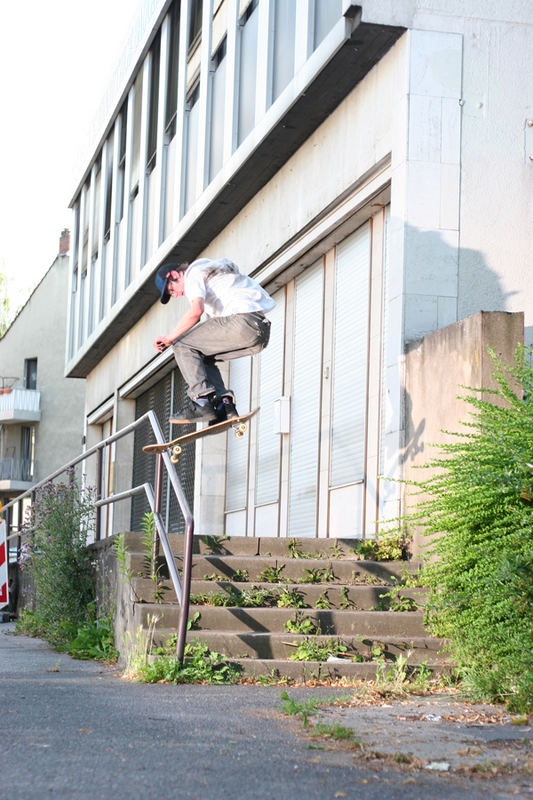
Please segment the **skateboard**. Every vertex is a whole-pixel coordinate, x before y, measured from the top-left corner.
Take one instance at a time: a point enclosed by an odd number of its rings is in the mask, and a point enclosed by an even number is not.
[[[220,433],[232,427],[236,438],[242,438],[247,429],[247,422],[251,418],[260,410],[258,408],[246,414],[205,427],[178,437],[168,442],[161,444],[153,444],[144,446],[143,451],[150,454],[158,454],[162,453],[166,450],[170,450],[170,459],[173,464],[177,464],[181,453],[183,445],[194,441],[202,437]],[[178,420],[174,420],[170,419],[171,424],[188,424]]]

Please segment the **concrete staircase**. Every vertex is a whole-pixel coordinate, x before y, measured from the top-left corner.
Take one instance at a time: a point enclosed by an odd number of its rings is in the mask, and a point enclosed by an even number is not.
[[[423,663],[433,671],[446,671],[449,667],[443,651],[445,641],[429,636],[423,625],[424,589],[403,586],[421,569],[418,561],[376,562],[359,560],[353,550],[354,540],[251,538],[236,537],[225,539],[195,537],[192,574],[189,641],[200,640],[240,665],[244,676],[289,677],[295,681],[323,677],[373,678],[380,658],[393,662],[402,654],[412,668]],[[132,626],[146,629],[155,618],[154,645],[164,644],[177,629],[180,609],[170,582],[166,577],[161,582],[162,602],[154,602],[154,583],[146,576],[146,560],[139,534],[125,534],[129,566],[135,576],[131,582]],[[182,567],[183,536],[170,536],[178,570]],[[160,574],[165,577],[166,567],[163,563]],[[302,607],[287,606],[290,601]]]

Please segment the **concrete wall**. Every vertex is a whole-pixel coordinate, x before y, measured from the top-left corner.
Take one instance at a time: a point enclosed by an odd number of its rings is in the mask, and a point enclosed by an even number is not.
[[[64,366],[69,259],[67,255],[60,255],[54,262],[0,342],[0,374],[20,378],[16,386],[23,387],[24,359],[37,358],[37,388],[41,393],[41,421],[36,424],[35,452],[36,464],[35,481],[41,480],[62,465],[81,453],[84,422],[84,403],[85,381],[81,379],[65,379]],[[20,424],[5,426],[6,445],[9,437],[13,438],[11,444],[17,448],[17,457],[20,456]]]
[[[512,364],[516,345],[523,340],[524,315],[520,313],[480,312],[470,317],[431,334],[408,347],[405,362],[405,395],[406,443],[401,457],[404,467],[405,480],[423,480],[428,472],[419,468],[439,454],[438,445],[451,440],[444,431],[459,432],[464,430],[461,423],[468,420],[472,409],[459,397],[469,395],[465,387],[480,388],[496,388],[497,384],[492,377],[493,363],[488,351],[490,346],[506,364]],[[403,507],[406,512],[417,501],[409,495],[410,488],[404,487]],[[423,546],[423,538],[415,532],[414,551],[417,555]]]
[[[451,322],[482,310],[525,311],[525,343],[533,345],[533,288],[529,277],[533,247],[533,127],[527,121],[533,119],[533,103],[530,77],[533,72],[533,5],[527,0],[404,0],[400,3],[383,0],[363,0],[363,21],[404,25],[409,29],[410,47],[409,72],[408,147],[409,172],[405,189],[407,197],[405,219],[409,226],[398,245],[406,244],[406,284],[405,329],[408,342]],[[428,273],[428,254],[439,285],[445,273],[437,268],[437,260],[449,277],[444,295],[424,284]]]

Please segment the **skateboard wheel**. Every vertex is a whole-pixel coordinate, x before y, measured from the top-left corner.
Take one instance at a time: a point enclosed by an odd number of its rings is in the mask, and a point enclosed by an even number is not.
[[[170,456],[170,460],[172,464],[176,464],[179,462],[179,458],[182,451],[182,447],[180,445],[176,445],[172,448]]]
[[[239,429],[235,431],[235,437],[239,439],[244,437],[244,431],[242,431]]]
[[[247,427],[246,423],[242,423],[238,426],[237,430],[242,434],[246,433]]]

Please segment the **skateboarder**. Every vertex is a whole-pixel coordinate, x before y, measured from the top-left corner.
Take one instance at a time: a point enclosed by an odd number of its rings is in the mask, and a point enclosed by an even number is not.
[[[190,301],[190,307],[169,334],[155,339],[154,346],[160,352],[171,346],[180,371],[187,385],[189,400],[174,418],[183,422],[207,421],[211,424],[238,416],[233,393],[226,388],[216,363],[258,353],[269,343],[270,323],[264,314],[274,307],[275,302],[257,282],[240,272],[236,264],[227,258],[216,260],[201,258],[190,264],[165,264],[158,269],[155,279],[161,303],[166,304],[170,299],[184,296]],[[209,318],[199,323],[204,310]]]

